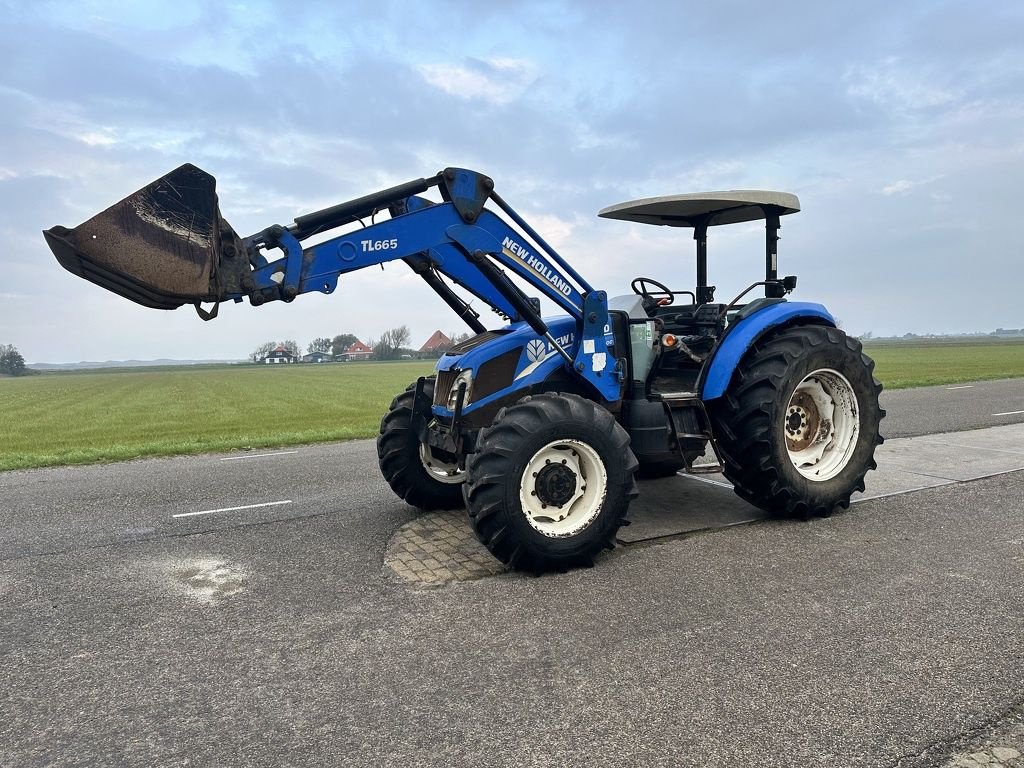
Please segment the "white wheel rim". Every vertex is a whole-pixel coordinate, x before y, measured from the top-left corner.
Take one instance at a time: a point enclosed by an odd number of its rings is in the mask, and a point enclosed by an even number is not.
[[[574,536],[588,527],[599,514],[607,493],[607,473],[603,462],[593,447],[579,440],[565,439],[551,442],[535,453],[528,463],[521,477],[520,500],[523,512],[532,527],[543,535],[553,538],[564,538]]]
[[[833,369],[819,369],[806,376],[796,387],[782,416],[782,428],[789,457],[793,465],[802,476],[812,481],[823,482],[836,476],[850,463],[860,431],[858,402],[852,386],[843,375]]]
[[[421,462],[430,477],[444,484],[458,484],[464,482],[465,474],[456,463],[451,463],[438,459],[427,445],[420,443],[419,452]]]

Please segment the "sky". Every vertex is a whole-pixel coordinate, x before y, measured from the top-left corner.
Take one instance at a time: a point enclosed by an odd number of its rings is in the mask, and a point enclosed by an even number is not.
[[[652,2],[273,2],[0,2],[0,236],[0,343],[15,344],[28,361],[242,358],[264,341],[355,334],[366,341],[405,323],[417,347],[436,329],[463,331],[455,315],[401,263],[344,276],[333,295],[305,294],[290,304],[228,304],[207,324],[189,307],[170,312],[143,308],[65,272],[51,255],[40,232],[56,224],[72,227],[186,161],[216,176],[223,215],[244,234],[453,165],[493,176],[497,190],[593,284],[612,295],[627,293],[631,278],[646,274],[677,289],[692,288],[695,274],[691,232],[596,218],[603,206],[641,197],[729,189],[778,189],[799,195],[803,211],[783,219],[779,272],[800,276],[795,298],[825,303],[851,334],[953,333],[1024,327],[1024,263],[1020,224],[1024,158],[1024,2],[861,1],[856,3]],[[763,275],[763,228],[750,224],[711,230],[710,279],[723,301]]]

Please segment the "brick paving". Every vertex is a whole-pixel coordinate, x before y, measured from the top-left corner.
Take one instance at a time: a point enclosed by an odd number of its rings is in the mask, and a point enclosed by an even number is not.
[[[392,538],[385,553],[384,565],[404,582],[426,586],[435,586],[457,581],[473,580],[502,573],[506,570],[475,538],[464,509],[423,514],[401,527]]]
[[[1019,711],[971,747],[953,756],[943,764],[943,768],[1024,768],[1024,715]]]

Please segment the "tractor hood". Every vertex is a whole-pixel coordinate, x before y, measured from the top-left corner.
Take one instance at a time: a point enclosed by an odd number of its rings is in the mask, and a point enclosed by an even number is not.
[[[467,413],[490,402],[494,397],[507,395],[511,389],[518,389],[542,382],[554,371],[564,365],[564,361],[551,343],[541,337],[524,322],[514,323],[505,331],[487,332],[453,348],[453,353],[445,354],[437,363],[436,402],[446,402],[449,390],[456,385],[456,376],[466,371],[473,371],[469,401],[464,409]],[[576,322],[572,317],[544,318],[551,334],[570,355],[576,354]],[[435,404],[435,413],[448,414],[451,410]]]

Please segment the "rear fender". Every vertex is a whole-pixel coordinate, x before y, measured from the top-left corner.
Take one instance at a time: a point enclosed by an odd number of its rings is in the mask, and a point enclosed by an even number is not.
[[[726,392],[733,375],[742,358],[755,342],[769,331],[789,325],[806,322],[836,326],[835,318],[821,304],[801,302],[784,302],[768,305],[730,326],[705,365],[698,384],[702,400],[707,401],[720,397]]]

